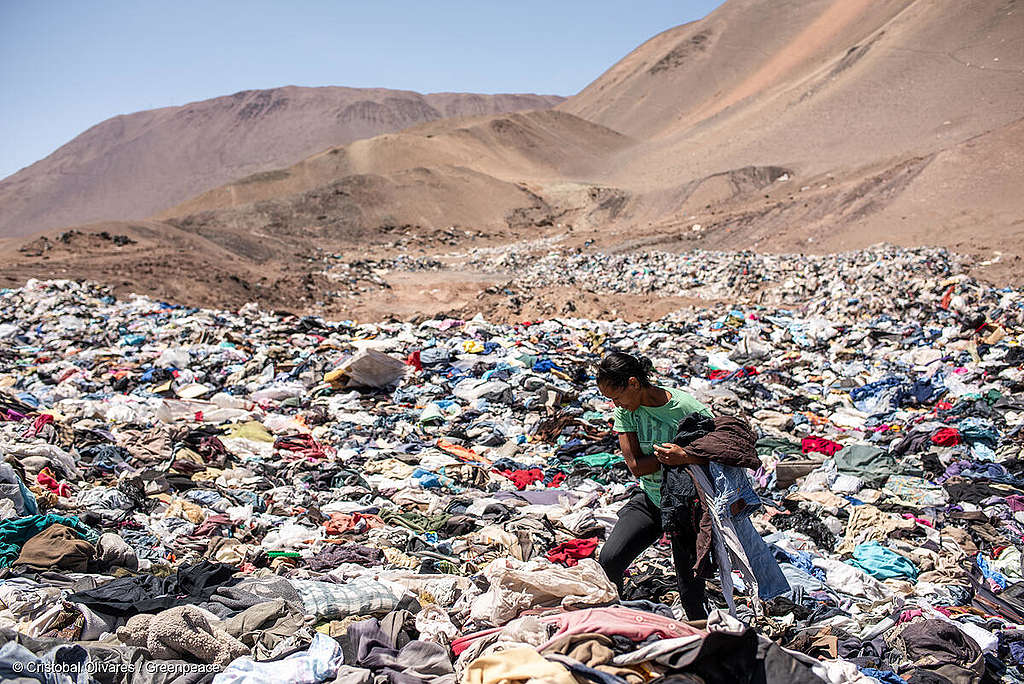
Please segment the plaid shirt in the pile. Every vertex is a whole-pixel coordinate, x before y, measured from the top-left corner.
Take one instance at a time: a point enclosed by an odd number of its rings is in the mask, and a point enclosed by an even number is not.
[[[289,580],[300,595],[305,611],[321,618],[336,619],[354,615],[364,615],[390,612],[396,608],[401,597],[396,595],[385,585],[369,579],[358,578],[347,584],[338,584],[309,580]]]

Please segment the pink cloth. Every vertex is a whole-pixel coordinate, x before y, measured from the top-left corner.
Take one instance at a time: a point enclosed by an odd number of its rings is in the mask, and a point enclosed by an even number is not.
[[[912,520],[918,523],[928,527],[934,527],[934,525],[931,521],[921,518],[916,517],[910,514],[902,514],[904,519]]]
[[[23,436],[26,439],[38,436],[45,426],[53,423],[55,418],[50,414],[43,414],[36,417],[31,427],[27,429]]]
[[[906,622],[910,621],[918,617],[923,616],[923,611],[920,609],[909,609],[904,611],[903,611],[897,621],[897,624],[902,624]]]
[[[1024,496],[1018,495],[1010,495],[1006,497],[1006,501],[1011,510],[1015,512],[1024,510]]]
[[[45,487],[50,491],[62,497],[66,497],[70,495],[71,491],[68,485],[61,483],[57,481],[48,467],[42,469],[37,475],[37,482]]]
[[[537,647],[539,652],[561,637],[574,634],[595,633],[611,636],[622,636],[637,642],[643,641],[653,635],[666,639],[694,635],[706,635],[706,631],[698,629],[686,623],[651,613],[618,606],[610,606],[573,611],[540,617],[541,623],[557,625],[558,629],[548,642]],[[460,637],[452,642],[452,650],[455,655],[459,655],[476,641],[502,631],[499,627]]]
[[[801,448],[804,454],[815,452],[822,453],[826,455],[831,456],[842,449],[842,445],[836,442],[824,438],[816,437],[806,437],[802,439]]]

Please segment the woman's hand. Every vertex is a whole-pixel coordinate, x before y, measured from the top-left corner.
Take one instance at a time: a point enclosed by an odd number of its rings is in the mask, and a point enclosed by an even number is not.
[[[683,448],[673,443],[653,444],[654,455],[661,464],[675,466],[702,463],[702,460],[688,455]]]

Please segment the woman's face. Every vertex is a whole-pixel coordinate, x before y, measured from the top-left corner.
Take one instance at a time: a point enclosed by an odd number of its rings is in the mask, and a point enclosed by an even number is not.
[[[642,391],[639,381],[632,376],[625,387],[616,387],[612,386],[607,383],[598,383],[598,389],[603,395],[612,401],[615,406],[628,411],[636,411],[640,406]]]

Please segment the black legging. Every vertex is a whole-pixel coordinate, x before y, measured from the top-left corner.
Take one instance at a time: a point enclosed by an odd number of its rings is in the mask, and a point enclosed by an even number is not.
[[[625,570],[642,552],[658,540],[663,534],[660,511],[644,492],[640,491],[620,510],[618,519],[600,553],[599,562],[612,582],[616,585],[621,595]],[[689,620],[703,619],[707,617],[705,605],[705,584],[703,579],[695,577],[693,568],[696,551],[696,537],[692,534],[671,536],[674,563],[681,602]],[[682,525],[686,529],[691,529],[692,525]]]

